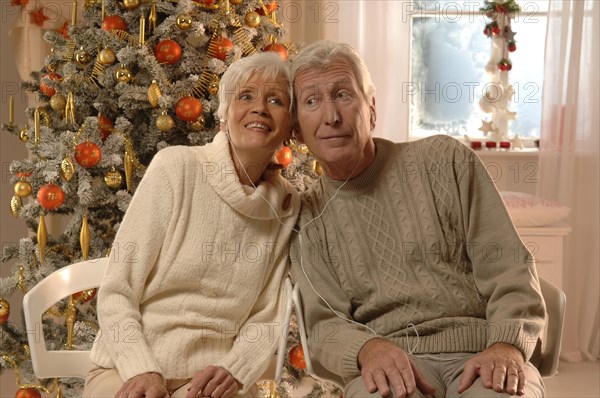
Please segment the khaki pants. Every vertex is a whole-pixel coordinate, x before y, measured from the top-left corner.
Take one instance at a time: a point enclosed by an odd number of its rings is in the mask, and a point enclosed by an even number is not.
[[[493,390],[483,387],[480,378],[476,379],[471,387],[460,395],[457,392],[465,362],[476,354],[464,353],[450,354],[414,355],[413,359],[417,368],[426,381],[436,388],[435,398],[505,398],[511,396],[506,393],[498,393]],[[545,388],[541,377],[537,369],[531,364],[527,362],[525,371],[526,375],[525,393],[522,398],[543,398],[545,394]],[[362,377],[358,377],[349,382],[345,387],[344,398],[370,398],[381,397],[377,392],[372,394],[366,390]],[[410,398],[428,397],[417,390]]]
[[[124,383],[116,369],[108,369],[97,367],[93,367],[86,378],[84,390],[82,394],[83,398],[114,398],[116,394]],[[180,380],[167,380],[167,389],[171,398],[185,398],[190,385],[191,379],[182,379]],[[255,388],[247,392],[243,397],[253,397],[257,396],[257,389]],[[236,393],[235,398],[240,398],[243,396]]]

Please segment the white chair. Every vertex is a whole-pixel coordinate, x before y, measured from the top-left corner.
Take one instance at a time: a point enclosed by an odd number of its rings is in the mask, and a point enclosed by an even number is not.
[[[540,277],[540,284],[545,303],[548,316],[547,321],[547,328],[544,345],[541,354],[541,361],[538,367],[541,376],[546,377],[554,376],[557,372],[562,337],[566,299],[564,292]]]
[[[550,377],[556,374],[559,361],[559,357],[561,344],[566,298],[565,293],[548,282],[540,278],[540,284],[543,298],[546,304],[547,318],[547,331],[544,337],[544,345],[541,352],[541,360],[538,369],[542,377]],[[292,301],[296,308],[297,321],[308,373],[317,379],[335,383],[342,388],[343,382],[341,378],[318,365],[318,363],[313,364],[310,358],[303,316],[302,302],[298,289],[298,285],[293,287],[292,296]],[[315,368],[317,371],[315,375]]]
[[[23,305],[31,357],[35,375],[40,379],[45,378],[74,377],[85,378],[92,367],[89,350],[47,350],[42,327],[42,316],[51,306],[62,299],[80,291],[95,288],[99,286],[105,274],[109,258],[104,258],[85,261],[66,266],[52,273],[37,284],[24,296]],[[262,379],[271,379],[274,373],[276,382],[280,380],[285,356],[287,339],[283,337],[280,341],[278,352],[283,354],[277,356],[277,364],[274,370],[275,359],[270,365],[263,375]],[[286,325],[289,324],[292,305],[292,286],[289,278],[285,280],[284,295],[286,301]],[[287,336],[287,327],[282,336]]]
[[[54,272],[35,285],[24,297],[23,306],[32,363],[35,375],[40,378],[76,377],[85,378],[92,365],[90,357],[90,351],[76,350],[47,350],[42,325],[42,315],[54,304],[64,298],[81,291],[98,287],[105,274],[108,263],[108,258],[102,258],[77,263],[64,267]]]

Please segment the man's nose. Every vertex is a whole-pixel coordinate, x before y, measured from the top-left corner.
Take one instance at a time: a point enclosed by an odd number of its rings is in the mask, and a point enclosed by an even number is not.
[[[325,117],[325,121],[326,125],[333,126],[338,126],[341,122],[341,115],[339,111],[335,102],[326,102],[322,105],[324,105]]]

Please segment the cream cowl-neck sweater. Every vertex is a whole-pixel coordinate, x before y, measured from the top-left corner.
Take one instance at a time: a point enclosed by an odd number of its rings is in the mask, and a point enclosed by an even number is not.
[[[221,366],[228,370],[247,390],[265,370],[281,336],[283,308],[282,285],[288,265],[288,242],[299,211],[300,201],[295,189],[281,177],[260,183],[256,189],[241,184],[235,170],[225,134],[218,133],[213,142],[201,147],[169,147],[156,154],[137,189],[115,239],[108,268],[98,294],[98,317],[101,331],[92,349],[92,361],[100,367],[117,369],[122,379],[126,380],[145,372],[157,372],[167,379],[191,378],[198,371],[209,365]]]
[[[292,247],[292,273],[299,284],[303,300],[310,347],[316,363],[347,380],[360,376],[356,358],[363,345],[375,336],[383,337],[416,354],[470,352],[480,352],[496,342],[508,343],[518,348],[526,360],[531,357],[544,325],[545,309],[533,258],[521,240],[490,176],[474,152],[451,137],[440,135],[409,143],[396,143],[376,138],[376,159],[361,174],[345,183],[322,176],[304,197],[300,219],[301,237]],[[374,335],[362,327],[337,317],[322,299],[343,317],[353,319],[378,333]]]

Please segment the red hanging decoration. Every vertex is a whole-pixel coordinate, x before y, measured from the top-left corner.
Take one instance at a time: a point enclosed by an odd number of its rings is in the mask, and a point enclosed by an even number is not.
[[[293,156],[292,151],[288,146],[283,146],[282,148],[277,151],[275,155],[276,157],[277,162],[283,166],[284,168],[288,166],[292,161]]]
[[[277,53],[283,61],[286,61],[288,54],[287,50],[283,45],[276,43],[271,43],[263,48],[263,51],[267,52],[268,51]]]
[[[155,49],[155,56],[160,64],[167,64],[171,65],[176,63],[180,60],[182,51],[180,45],[176,42],[170,39],[162,41],[158,43]]]
[[[176,105],[176,113],[179,118],[184,121],[193,122],[198,120],[202,113],[202,105],[201,101],[194,97],[188,96],[189,97],[184,97],[179,100]]]
[[[46,184],[40,188],[38,192],[37,199],[40,204],[44,209],[53,211],[59,208],[64,202],[65,194],[61,187],[55,184]]]
[[[102,24],[102,29],[109,32],[113,30],[116,30],[127,31],[127,26],[125,22],[121,17],[116,15],[111,15],[113,16],[106,16],[103,21]]]
[[[93,167],[97,165],[101,159],[102,154],[99,146],[92,142],[87,141],[81,143],[76,146],[75,151],[75,157],[77,162],[82,166],[86,168]]]

